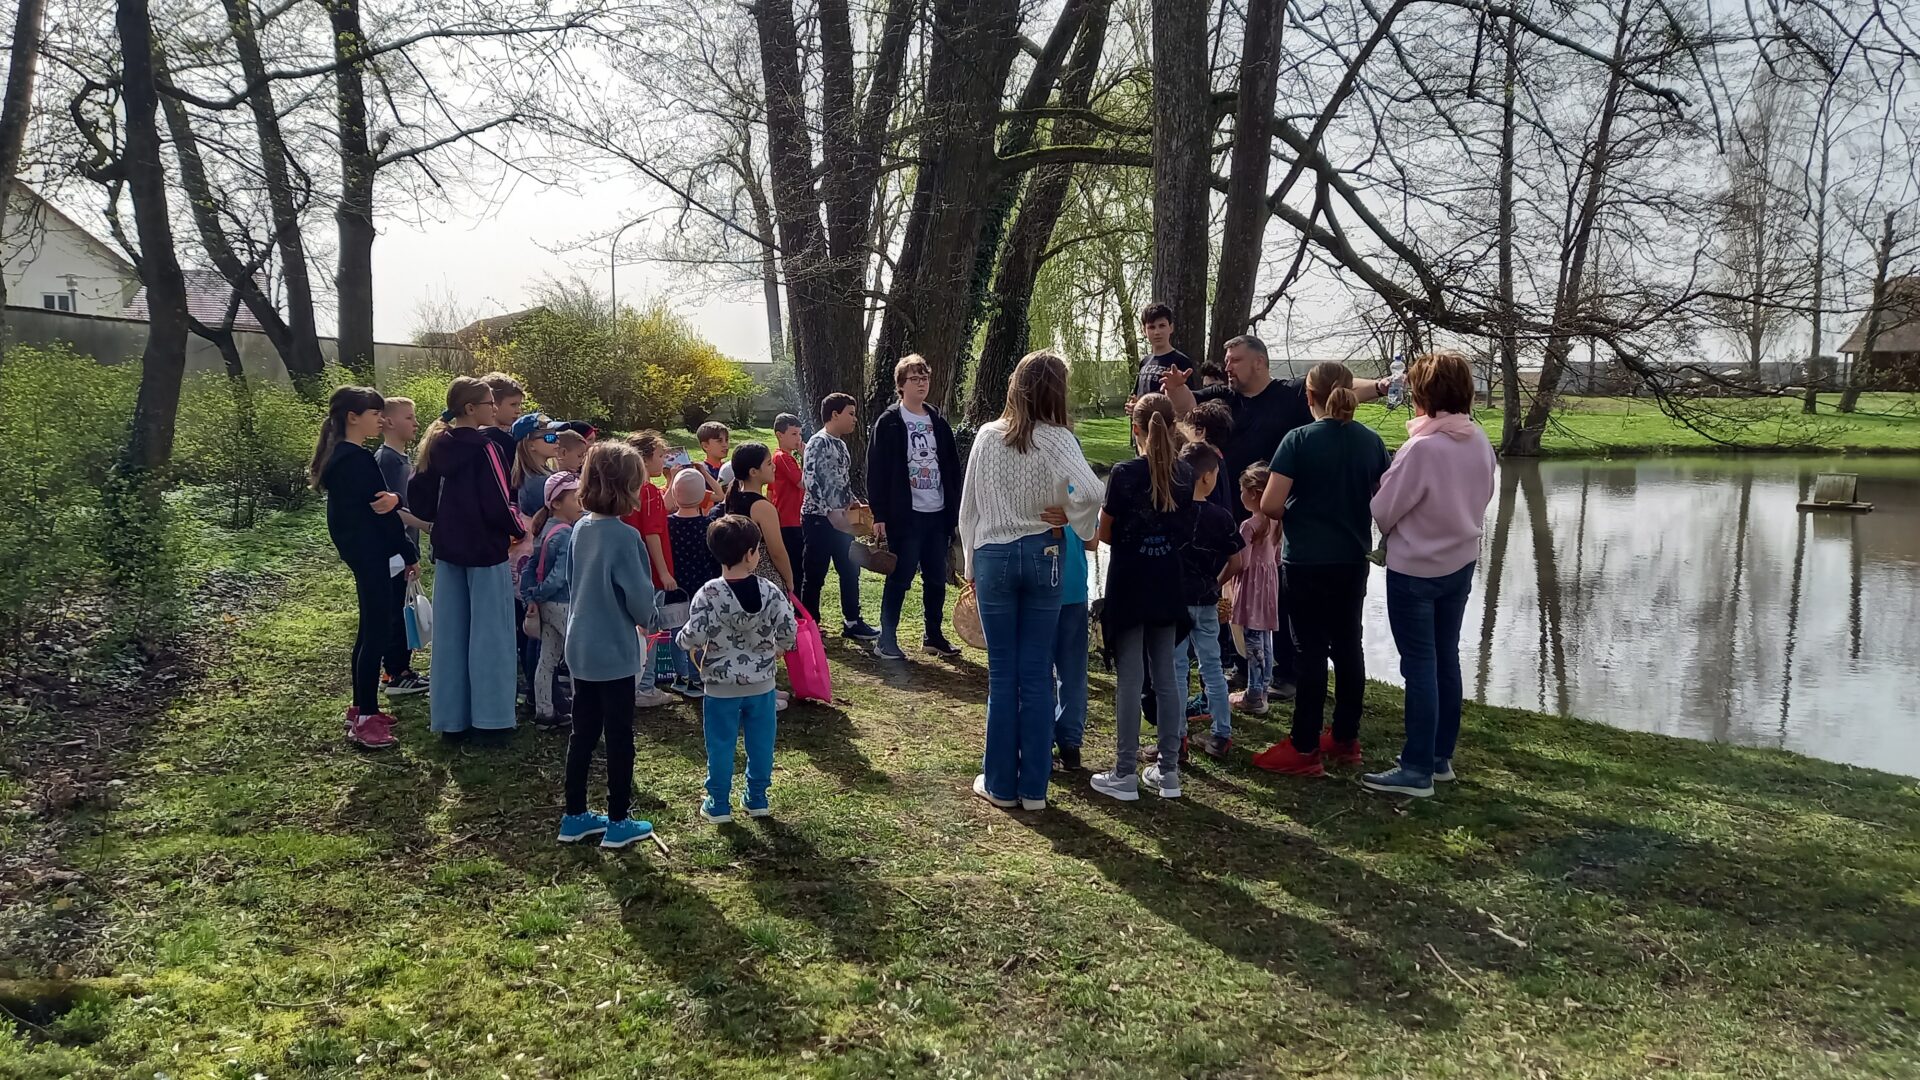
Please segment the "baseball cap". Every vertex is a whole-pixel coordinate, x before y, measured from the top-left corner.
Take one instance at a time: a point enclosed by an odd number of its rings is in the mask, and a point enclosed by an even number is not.
[[[544,486],[544,504],[550,507],[558,497],[571,490],[577,490],[580,486],[580,478],[573,471],[560,471],[549,475]]]

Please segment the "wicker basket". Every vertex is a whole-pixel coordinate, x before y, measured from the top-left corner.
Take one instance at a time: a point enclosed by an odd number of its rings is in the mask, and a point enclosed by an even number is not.
[[[866,538],[874,535],[874,516],[870,506],[864,504],[849,509],[845,512],[849,527],[856,538]]]
[[[987,641],[980,618],[976,594],[972,584],[967,584],[963,589],[952,616],[952,622],[956,635],[969,646],[982,650],[987,649]]]
[[[865,570],[884,576],[892,575],[897,566],[897,556],[887,548],[885,541],[869,535],[857,539],[850,547],[850,554],[856,565]]]

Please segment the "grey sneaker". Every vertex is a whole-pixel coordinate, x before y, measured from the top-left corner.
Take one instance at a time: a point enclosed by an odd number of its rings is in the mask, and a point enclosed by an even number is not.
[[[1177,771],[1163,773],[1159,765],[1151,765],[1143,772],[1140,778],[1147,788],[1164,798],[1172,799],[1181,797],[1182,793],[1179,783],[1179,775]]]
[[[1217,760],[1225,760],[1229,757],[1232,745],[1232,738],[1218,735],[1208,731],[1199,736],[1199,746],[1206,755]]]
[[[1135,773],[1122,777],[1110,772],[1102,772],[1094,775],[1091,779],[1091,786],[1098,792],[1120,801],[1137,801],[1139,797],[1139,778]]]
[[[1435,762],[1435,767],[1432,780],[1442,782],[1451,782],[1456,779],[1455,774],[1451,767],[1451,758],[1446,759],[1440,759]]]

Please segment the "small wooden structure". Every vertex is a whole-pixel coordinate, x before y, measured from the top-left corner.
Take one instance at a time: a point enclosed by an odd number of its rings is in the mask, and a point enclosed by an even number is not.
[[[1798,511],[1833,510],[1855,512],[1871,512],[1874,504],[1857,501],[1858,475],[1853,474],[1823,473],[1816,476],[1812,497],[1797,504]]]

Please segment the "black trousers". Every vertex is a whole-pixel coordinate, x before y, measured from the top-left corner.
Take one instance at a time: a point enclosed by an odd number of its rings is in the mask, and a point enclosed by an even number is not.
[[[404,588],[404,575],[397,577],[389,575],[385,566],[373,567],[353,567],[358,609],[358,625],[351,653],[352,703],[362,714],[380,713],[379,679],[382,657],[391,647],[394,625],[402,619]]]
[[[404,613],[408,583],[403,573],[390,578],[395,595],[395,602],[393,606],[393,633],[383,659],[384,668],[389,677],[397,678],[411,670],[411,655],[405,626]]]
[[[1282,564],[1288,627],[1297,659],[1295,677],[1297,688],[1291,737],[1295,748],[1304,753],[1318,751],[1324,718],[1328,660],[1332,659],[1335,675],[1335,703],[1332,735],[1336,741],[1347,742],[1357,738],[1366,678],[1362,642],[1362,621],[1370,562],[1353,564]]]
[[[781,525],[780,530],[780,541],[787,545],[787,561],[793,568],[793,584],[804,591],[807,584],[807,530],[799,525]]]
[[[629,817],[631,809],[634,755],[635,676],[608,681],[574,680],[573,722],[565,766],[564,811],[568,814],[586,813],[588,776],[593,753],[604,732],[606,747],[608,799],[607,814],[615,822]]]
[[[942,637],[948,554],[951,538],[944,512],[909,511],[906,517],[888,524],[887,547],[897,558],[896,568],[884,584],[881,615],[883,640],[894,640],[906,597],[916,573],[921,576],[925,625],[924,636],[930,640]]]
[[[830,563],[838,574],[841,612],[843,623],[861,622],[859,571],[851,556],[852,536],[834,527],[826,516],[803,515],[804,557],[801,587],[802,601],[809,612],[824,624],[820,601],[827,569]]]

